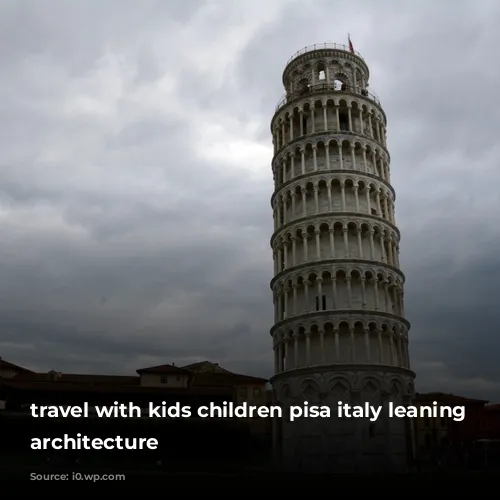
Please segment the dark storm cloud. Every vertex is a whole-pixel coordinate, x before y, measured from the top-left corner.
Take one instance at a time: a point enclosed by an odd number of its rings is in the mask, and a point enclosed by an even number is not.
[[[3,357],[39,370],[132,372],[139,367],[173,361],[178,363],[210,359],[233,369],[269,376],[272,366],[269,330],[272,320],[270,237],[273,223],[269,200],[272,191],[270,119],[282,92],[281,73],[286,60],[302,46],[325,41],[346,42],[348,32],[371,67],[371,89],[378,94],[387,113],[393,182],[398,193],[397,218],[403,235],[401,260],[407,277],[406,308],[412,324],[412,362],[418,373],[418,390],[445,390],[500,399],[500,369],[494,355],[500,351],[500,313],[494,302],[500,294],[500,263],[496,254],[500,244],[498,172],[500,114],[495,98],[500,74],[495,47],[500,46],[500,8],[496,2],[417,3],[412,1],[349,2],[340,5],[320,1],[228,2],[91,1],[76,5],[54,0],[49,6],[34,2],[0,2],[0,27],[5,38],[0,47],[0,147],[0,350]]]

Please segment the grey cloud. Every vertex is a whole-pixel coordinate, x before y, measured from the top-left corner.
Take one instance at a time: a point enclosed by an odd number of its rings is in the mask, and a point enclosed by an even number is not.
[[[131,373],[138,367],[172,361],[187,362],[208,358],[236,370],[269,376],[273,365],[269,332],[272,320],[270,235],[272,231],[269,121],[282,91],[281,73],[286,60],[302,46],[325,41],[346,42],[348,31],[372,70],[371,84],[387,112],[393,181],[398,194],[397,215],[402,234],[401,259],[407,278],[406,309],[412,324],[412,358],[419,390],[447,390],[500,400],[500,372],[497,361],[500,316],[494,300],[500,295],[498,251],[500,236],[496,215],[500,209],[497,135],[500,115],[495,99],[500,72],[497,61],[499,6],[494,2],[417,3],[409,1],[354,1],[337,6],[320,0],[305,2],[243,2],[237,5],[220,2],[87,2],[74,8],[56,0],[42,9],[37,2],[1,2],[0,11],[2,77],[0,81],[0,241],[0,355],[37,369]]]

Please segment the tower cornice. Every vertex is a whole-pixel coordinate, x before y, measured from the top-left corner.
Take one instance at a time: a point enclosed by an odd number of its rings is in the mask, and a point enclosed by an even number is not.
[[[311,86],[311,91],[306,94],[297,93],[293,92],[285,94],[280,100],[277,105],[271,121],[271,129],[275,121],[282,113],[287,113],[286,108],[296,107],[302,103],[307,103],[314,100],[315,101],[334,97],[338,100],[347,99],[351,102],[355,102],[361,105],[365,105],[369,107],[374,106],[382,115],[386,122],[386,114],[380,103],[379,99],[372,93],[367,91],[366,95],[361,95],[361,88],[357,92],[346,90],[336,90],[327,84],[323,83]]]
[[[320,214],[313,214],[303,217],[295,219],[289,223],[283,225],[272,234],[270,241],[271,249],[274,245],[274,242],[279,238],[300,228],[306,226],[319,226],[326,223],[330,226],[334,226],[334,224],[339,223],[345,226],[351,222],[359,225],[366,224],[370,226],[377,226],[381,225],[391,229],[396,233],[399,243],[400,235],[400,231],[398,227],[386,220],[378,216],[369,214],[360,214],[356,212],[324,212]]]
[[[390,321],[399,323],[405,326],[409,331],[410,325],[408,320],[401,316],[385,312],[372,310],[365,310],[361,309],[357,310],[345,309],[347,310],[332,310],[305,312],[305,313],[287,318],[274,325],[270,331],[271,336],[278,330],[287,327],[288,325],[309,326],[314,326],[319,321],[326,323],[331,323],[336,329],[341,323],[346,323],[353,325],[358,322],[371,322],[369,321],[379,322]]]
[[[322,142],[326,144],[332,142],[354,141],[363,143],[365,147],[369,144],[374,150],[381,149],[387,157],[387,161],[390,162],[390,153],[385,145],[366,135],[356,132],[344,131],[332,133],[332,132],[319,131],[308,134],[306,137],[299,137],[289,142],[276,150],[275,154],[273,155],[272,164],[278,159],[285,154],[287,154],[287,150],[295,148],[302,144],[303,146],[315,144]]]
[[[334,43],[323,43],[304,47],[304,48],[296,52],[287,62],[283,71],[282,82],[286,87],[286,76],[297,66],[306,62],[322,58],[326,58],[330,57],[335,58],[339,58],[350,61],[363,67],[368,77],[369,75],[369,68],[360,53],[351,51],[348,46]]]
[[[330,271],[333,269],[350,271],[354,270],[359,271],[372,271],[376,273],[382,270],[391,272],[398,276],[403,284],[406,279],[404,274],[399,268],[383,262],[374,261],[366,259],[354,259],[326,259],[309,263],[301,264],[287,269],[274,276],[270,283],[270,288],[273,289],[276,283],[304,272],[311,274],[315,272],[321,273],[324,271]]]
[[[411,379],[415,379],[415,373],[410,369],[393,366],[388,364],[383,366],[379,365],[371,365],[346,363],[344,364],[335,364],[302,368],[280,373],[273,376],[270,381],[273,385],[280,382],[286,383],[291,377],[306,378],[327,377],[330,379],[337,377],[343,377],[354,382],[352,385],[354,391],[363,389],[363,385],[367,378],[379,378],[381,369],[383,370],[384,378],[390,381],[393,376],[403,375]],[[408,389],[407,396],[412,397],[412,384],[408,384],[407,389]],[[387,393],[389,388],[387,384],[383,392]]]
[[[272,207],[274,206],[275,200],[281,193],[288,190],[295,184],[299,185],[304,182],[317,182],[328,179],[330,181],[336,180],[345,182],[349,180],[358,183],[362,181],[369,182],[373,181],[387,188],[391,192],[394,202],[396,199],[396,193],[392,185],[378,176],[366,172],[353,170],[345,171],[347,170],[332,169],[328,170],[324,169],[313,172],[309,172],[305,174],[299,175],[288,181],[280,185],[280,187],[275,190],[271,196],[270,202]]]

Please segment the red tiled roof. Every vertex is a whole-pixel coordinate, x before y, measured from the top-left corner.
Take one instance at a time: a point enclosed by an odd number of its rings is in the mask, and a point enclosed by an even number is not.
[[[423,394],[417,393],[415,399],[417,401],[424,401],[426,402],[431,401],[435,401],[439,403],[471,404],[480,404],[485,405],[489,401],[463,397],[452,394],[448,394],[439,392],[434,392],[432,393],[425,393]]]
[[[203,361],[194,363],[184,366],[183,368],[187,369],[195,373],[232,373],[227,370],[221,367],[218,363],[214,363],[207,361]]]
[[[140,381],[140,377],[136,376],[95,375],[89,374],[72,374],[53,372],[47,373],[29,373],[16,375],[13,380],[18,381],[24,381],[33,383],[44,382],[51,382],[96,385],[139,385]]]
[[[44,390],[60,390],[95,390],[101,386],[106,393],[111,390],[122,391],[134,390],[140,383],[140,376],[127,376],[61,373],[54,371],[46,373],[36,373],[11,364],[0,359],[0,362],[24,371],[8,381],[15,383],[17,388],[22,389],[29,387]],[[169,364],[145,368],[136,371],[140,375],[145,373],[156,374],[177,374],[188,375],[193,378],[192,387],[197,388],[231,388],[238,385],[260,385],[268,383],[268,379],[233,373],[213,363],[205,361],[181,367]],[[159,390],[166,391],[166,387]]]
[[[217,386],[226,387],[238,385],[263,384],[268,383],[267,379],[234,373],[221,367],[218,363],[214,363],[207,361],[203,361],[184,366],[184,368],[192,372],[194,376],[193,385],[198,386]]]
[[[23,367],[14,364],[5,360],[0,357],[0,369],[5,369],[16,370],[23,373],[34,373],[29,370]]]
[[[485,406],[485,409],[489,411],[500,411],[500,404],[490,404]]]
[[[61,383],[58,381],[35,381],[11,379],[6,380],[2,379],[0,382],[0,386],[16,390],[27,391],[56,392],[85,392],[98,393],[129,394],[141,395],[142,394],[165,394],[214,395],[229,395],[230,391],[223,387],[198,387],[194,388],[152,387],[136,385],[118,385],[114,384],[104,385],[100,385],[80,383]]]
[[[137,370],[138,374],[146,373],[157,374],[179,374],[190,375],[191,373],[189,370],[179,367],[172,365],[167,364],[151,367],[145,368]]]
[[[211,373],[200,373],[194,375],[193,386],[204,387],[231,387],[237,385],[249,385],[253,384],[260,385],[268,383],[267,379],[227,372],[229,373],[219,373],[213,372]]]

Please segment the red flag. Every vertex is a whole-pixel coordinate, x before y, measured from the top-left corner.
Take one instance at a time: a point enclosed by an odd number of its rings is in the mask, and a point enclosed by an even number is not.
[[[348,38],[349,48],[350,52],[354,53],[355,52],[353,46],[353,45],[350,38],[350,34],[349,33]]]

